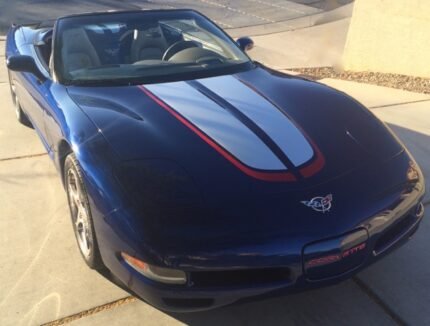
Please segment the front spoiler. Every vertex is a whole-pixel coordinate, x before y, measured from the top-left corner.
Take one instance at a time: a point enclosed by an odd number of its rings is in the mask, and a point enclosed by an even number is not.
[[[177,312],[186,312],[206,310],[231,304],[237,301],[247,300],[253,298],[267,297],[304,291],[334,284],[350,278],[361,270],[372,264],[402,245],[416,232],[424,215],[424,211],[421,201],[424,194],[424,185],[421,184],[399,200],[395,205],[378,215],[368,219],[357,228],[345,234],[349,234],[355,230],[366,230],[368,234],[364,255],[358,264],[349,270],[326,277],[318,278],[310,278],[305,272],[305,260],[303,259],[302,266],[298,268],[296,263],[292,265],[293,274],[291,278],[282,282],[266,283],[262,285],[250,284],[243,286],[214,287],[196,286],[192,284],[181,286],[166,285],[154,282],[146,278],[128,266],[115,254],[115,263],[107,267],[127,285],[131,292],[150,304],[162,310]]]

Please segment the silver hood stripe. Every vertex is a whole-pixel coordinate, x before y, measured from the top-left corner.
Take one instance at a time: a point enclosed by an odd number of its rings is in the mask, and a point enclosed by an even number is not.
[[[314,156],[314,150],[300,130],[294,124],[290,119],[271,103],[259,94],[232,76],[220,76],[216,77],[208,78],[197,80],[203,85],[224,99],[244,114],[262,129],[281,149],[295,166],[298,167],[310,161]]]
[[[213,101],[185,82],[171,82],[173,83],[153,84],[144,86],[156,96],[197,127],[231,154],[244,164],[254,169],[270,171],[286,171],[287,168],[266,145],[263,141],[230,113]]]

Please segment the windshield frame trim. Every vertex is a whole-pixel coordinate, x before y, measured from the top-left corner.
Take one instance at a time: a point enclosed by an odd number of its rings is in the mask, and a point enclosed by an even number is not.
[[[59,38],[58,27],[61,20],[77,17],[106,16],[111,15],[134,13],[135,14],[143,14],[148,15],[156,13],[175,12],[182,12],[191,13],[202,18],[211,24],[224,36],[231,42],[231,45],[236,47],[248,60],[248,61],[232,66],[226,67],[226,70],[233,70],[224,72],[218,71],[215,68],[213,74],[208,74],[208,70],[201,70],[193,72],[182,73],[171,75],[170,78],[165,78],[169,76],[156,76],[132,78],[124,78],[124,80],[109,81],[114,85],[131,85],[155,83],[184,80],[197,79],[193,75],[205,75],[199,77],[201,78],[212,77],[220,75],[232,74],[252,69],[256,66],[253,61],[246,52],[241,49],[238,43],[219,26],[213,21],[205,15],[193,9],[158,9],[154,10],[136,10],[105,12],[99,12],[79,14],[64,16],[57,19],[54,25],[52,38],[53,42],[52,50],[53,62],[52,76],[55,81],[62,85],[69,86],[76,84],[73,80],[69,80],[63,77],[58,71],[57,67],[59,67],[57,52],[60,52],[59,48]],[[104,85],[107,81],[100,80],[98,81],[88,81],[88,83],[81,80],[80,83],[84,83],[88,85],[100,83]],[[191,75],[189,78],[185,78],[178,79],[178,76],[183,74]],[[223,70],[221,67],[219,70]],[[152,79],[150,81],[146,79]]]

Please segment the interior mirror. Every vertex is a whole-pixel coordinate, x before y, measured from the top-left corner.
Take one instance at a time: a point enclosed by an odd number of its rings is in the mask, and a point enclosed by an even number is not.
[[[9,70],[20,72],[26,72],[31,73],[37,77],[40,81],[44,81],[46,79],[37,66],[34,60],[31,56],[23,55],[14,55],[9,57],[8,56],[6,63]]]
[[[249,37],[242,37],[238,39],[236,41],[241,49],[244,51],[249,51],[254,48],[254,43],[252,39]]]

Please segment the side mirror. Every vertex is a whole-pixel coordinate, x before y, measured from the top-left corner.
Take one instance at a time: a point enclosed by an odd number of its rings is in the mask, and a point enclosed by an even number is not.
[[[252,50],[254,46],[254,44],[253,40],[249,37],[242,37],[236,40],[237,43],[242,50],[246,52]]]
[[[32,73],[39,80],[43,82],[46,78],[39,69],[36,64],[34,60],[31,56],[23,55],[14,55],[9,57],[8,57],[6,62],[7,68],[13,71],[21,72],[25,72]]]

